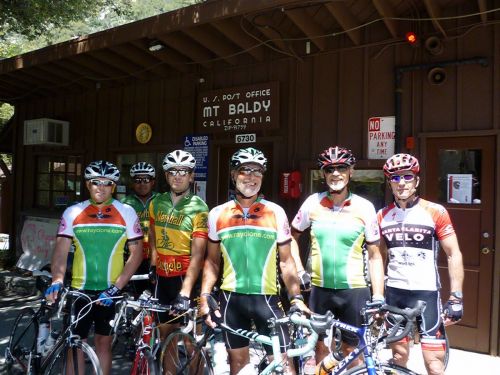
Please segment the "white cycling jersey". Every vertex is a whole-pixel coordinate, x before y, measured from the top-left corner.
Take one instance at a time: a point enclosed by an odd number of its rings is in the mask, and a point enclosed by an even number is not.
[[[441,205],[417,198],[411,207],[403,209],[393,203],[379,211],[377,215],[381,234],[387,246],[388,252],[387,286],[409,290],[422,290],[435,291],[440,288],[439,274],[437,268],[437,259],[439,248],[439,241],[455,233],[447,210]]]

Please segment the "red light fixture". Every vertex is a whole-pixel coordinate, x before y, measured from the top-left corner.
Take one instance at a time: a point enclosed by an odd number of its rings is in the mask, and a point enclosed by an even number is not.
[[[408,31],[405,36],[406,40],[409,44],[413,46],[416,45],[418,40],[417,37],[416,33],[412,31]]]

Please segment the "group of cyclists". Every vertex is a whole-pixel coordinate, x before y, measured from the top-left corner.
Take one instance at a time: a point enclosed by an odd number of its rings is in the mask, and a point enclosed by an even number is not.
[[[115,164],[102,160],[90,163],[83,174],[90,199],[67,208],[61,218],[52,263],[53,280],[46,293],[48,300],[55,300],[63,285],[67,258],[72,242],[75,247],[71,287],[84,291],[96,301],[90,313],[78,322],[75,332],[87,339],[91,325],[95,324],[95,347],[104,375],[111,371],[111,328],[109,324],[114,315],[113,298],[119,296],[134,272],[149,273],[151,279],[140,288],[150,288],[161,303],[175,306],[172,314],[160,314],[162,339],[180,325],[178,315],[187,310],[197,296],[208,325],[214,327],[218,318],[234,329],[256,329],[259,333],[269,334],[268,318],[284,316],[283,297],[280,293],[280,277],[286,289],[290,312],[321,313],[331,310],[338,319],[353,325],[361,325],[360,311],[367,301],[390,304],[402,308],[413,306],[417,300],[427,301],[427,307],[418,323],[424,360],[428,374],[443,374],[446,344],[444,325],[460,321],[463,313],[463,265],[456,235],[446,209],[442,206],[420,198],[417,193],[420,169],[418,160],[410,154],[396,154],[386,161],[383,170],[395,200],[377,213],[371,202],[351,192],[349,186],[357,159],[349,149],[335,145],[319,153],[318,165],[324,177],[325,191],[313,194],[305,200],[290,224],[284,209],[263,196],[261,189],[268,161],[261,151],[251,147],[240,149],[232,155],[230,177],[234,185],[234,196],[228,201],[210,210],[203,200],[192,193],[196,160],[188,151],[176,150],[165,155],[162,165],[169,190],[160,194],[154,191],[156,172],[151,164],[144,162],[135,163],[130,170],[133,193],[120,202],[112,198],[121,174]],[[249,340],[224,331],[231,374],[236,374],[249,363]],[[442,307],[436,259],[440,247],[445,251],[448,261],[451,295]],[[407,340],[392,345],[394,363],[405,366],[410,353]],[[301,261],[300,254],[309,250],[299,246],[299,236],[310,229],[310,274]],[[357,337],[342,334],[342,351],[347,355],[357,344]],[[211,315],[207,300],[217,286],[220,309]],[[316,349],[316,362],[321,361],[330,350],[320,339]],[[290,343],[289,332],[283,329],[280,333],[281,346],[285,348]],[[301,290],[311,288],[309,301],[306,305]],[[287,373],[296,373],[292,362],[288,360]],[[167,362],[163,367],[167,373],[176,373]]]

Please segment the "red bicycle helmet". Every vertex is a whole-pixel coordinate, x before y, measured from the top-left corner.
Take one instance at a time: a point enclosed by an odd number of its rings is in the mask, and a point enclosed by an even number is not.
[[[318,159],[318,165],[320,169],[322,169],[330,165],[344,164],[351,166],[356,163],[356,159],[352,153],[352,151],[346,148],[339,146],[329,147],[319,154]]]
[[[414,173],[414,174],[418,174],[420,169],[418,159],[413,156],[409,154],[399,153],[401,154],[396,154],[392,156],[388,159],[384,165],[383,170],[386,177],[389,177],[396,172],[403,171],[410,171]]]

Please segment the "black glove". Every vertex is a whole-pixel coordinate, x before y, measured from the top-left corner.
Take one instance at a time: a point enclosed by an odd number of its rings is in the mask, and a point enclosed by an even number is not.
[[[156,268],[156,266],[150,266],[149,272],[148,276],[151,283],[156,283],[157,279]]]
[[[448,300],[445,305],[443,310],[445,317],[445,318],[449,318],[452,322],[456,322],[462,319],[463,315],[463,302],[464,301],[456,299],[458,300]]]
[[[311,288],[311,278],[310,274],[306,271],[302,271],[298,273],[298,275],[300,283],[300,290],[303,291],[309,291]]]
[[[114,302],[113,296],[114,297],[118,296],[121,292],[121,289],[117,287],[113,284],[112,286],[105,290],[99,295],[98,299],[102,305],[107,306],[111,306]]]
[[[209,294],[207,295],[206,296],[207,302],[209,309],[209,313],[212,321],[219,325],[223,322],[223,321],[222,317],[218,317],[214,312],[218,310],[220,310],[217,302],[213,296]]]
[[[176,298],[172,303],[173,312],[177,314],[181,314],[187,311],[190,307],[190,299],[187,297],[180,294],[176,297]]]

